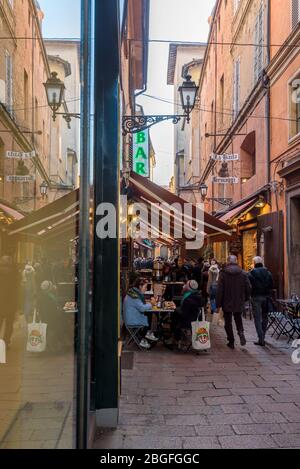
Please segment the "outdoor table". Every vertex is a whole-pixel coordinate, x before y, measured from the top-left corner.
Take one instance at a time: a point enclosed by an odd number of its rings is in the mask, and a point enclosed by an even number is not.
[[[163,323],[166,321],[170,324],[171,320],[171,316],[175,311],[174,307],[173,309],[157,308],[159,309],[153,309],[147,312],[148,313],[152,314],[152,320],[151,329],[153,332],[157,332],[158,334],[159,339],[163,341],[164,338],[162,332],[163,327]]]

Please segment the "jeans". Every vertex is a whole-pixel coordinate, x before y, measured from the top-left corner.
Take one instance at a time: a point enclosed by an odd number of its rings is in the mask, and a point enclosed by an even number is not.
[[[234,318],[237,330],[239,336],[243,336],[244,334],[244,330],[242,318],[242,313],[240,312],[241,313],[224,312],[225,328],[227,335],[228,342],[233,345],[235,341],[233,330],[232,321],[233,316],[235,317]]]
[[[217,285],[212,285],[210,288],[210,298],[211,312],[214,313],[216,312],[217,308],[216,303],[217,289]]]
[[[255,322],[255,325],[259,341],[264,342],[268,324],[268,299],[265,297],[253,297],[252,300],[253,313]]]

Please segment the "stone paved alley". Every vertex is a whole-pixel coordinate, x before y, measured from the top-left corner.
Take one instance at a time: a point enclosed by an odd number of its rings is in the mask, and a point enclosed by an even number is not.
[[[197,355],[173,353],[159,346],[147,353],[135,351],[133,370],[123,370],[122,379],[122,397],[120,411],[120,424],[118,430],[98,432],[95,448],[108,449],[140,449],[263,448],[300,448],[300,366],[293,364],[291,359],[292,347],[286,344],[286,339],[277,341],[268,337],[268,345],[264,350],[253,345],[255,338],[253,321],[245,321],[248,346],[243,349],[239,346],[234,351],[227,349],[224,330],[218,326],[213,326],[212,333],[213,348],[209,354]]]

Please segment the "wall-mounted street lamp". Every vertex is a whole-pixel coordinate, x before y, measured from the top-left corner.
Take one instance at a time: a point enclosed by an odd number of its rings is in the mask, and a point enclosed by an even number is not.
[[[177,124],[182,118],[186,119],[189,124],[190,120],[190,115],[195,106],[197,94],[199,88],[195,82],[191,81],[191,77],[192,76],[188,75],[183,83],[178,90],[180,94],[181,103],[184,113],[183,115],[152,115],[130,116],[124,116],[122,124],[123,135],[138,133],[139,132],[149,128],[158,123],[169,120],[172,120],[173,124]]]
[[[52,111],[53,115],[53,121],[55,121],[57,115],[61,115],[66,121],[69,125],[72,118],[80,118],[80,114],[76,113],[72,113],[62,112],[64,113],[57,112],[60,108],[64,100],[65,88],[64,82],[60,80],[56,72],[52,72],[50,76],[44,85],[46,91],[47,99],[48,104]]]
[[[40,192],[43,200],[44,199],[47,197],[48,191],[48,183],[47,185],[46,181],[43,181],[40,186]]]
[[[206,198],[208,193],[208,187],[204,182],[200,184],[200,188],[199,186],[200,192],[203,200],[204,202]]]

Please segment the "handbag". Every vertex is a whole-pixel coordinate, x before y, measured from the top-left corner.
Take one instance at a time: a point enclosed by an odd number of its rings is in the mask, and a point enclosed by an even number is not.
[[[208,350],[211,348],[210,333],[210,322],[206,321],[204,308],[202,308],[196,321],[191,323],[192,327],[192,345],[193,349],[199,351],[204,350]],[[201,313],[202,315],[202,321],[198,320]]]
[[[46,351],[46,342],[47,324],[40,322],[36,322],[37,313],[35,308],[34,312],[32,324],[28,324],[27,352],[40,353]]]

